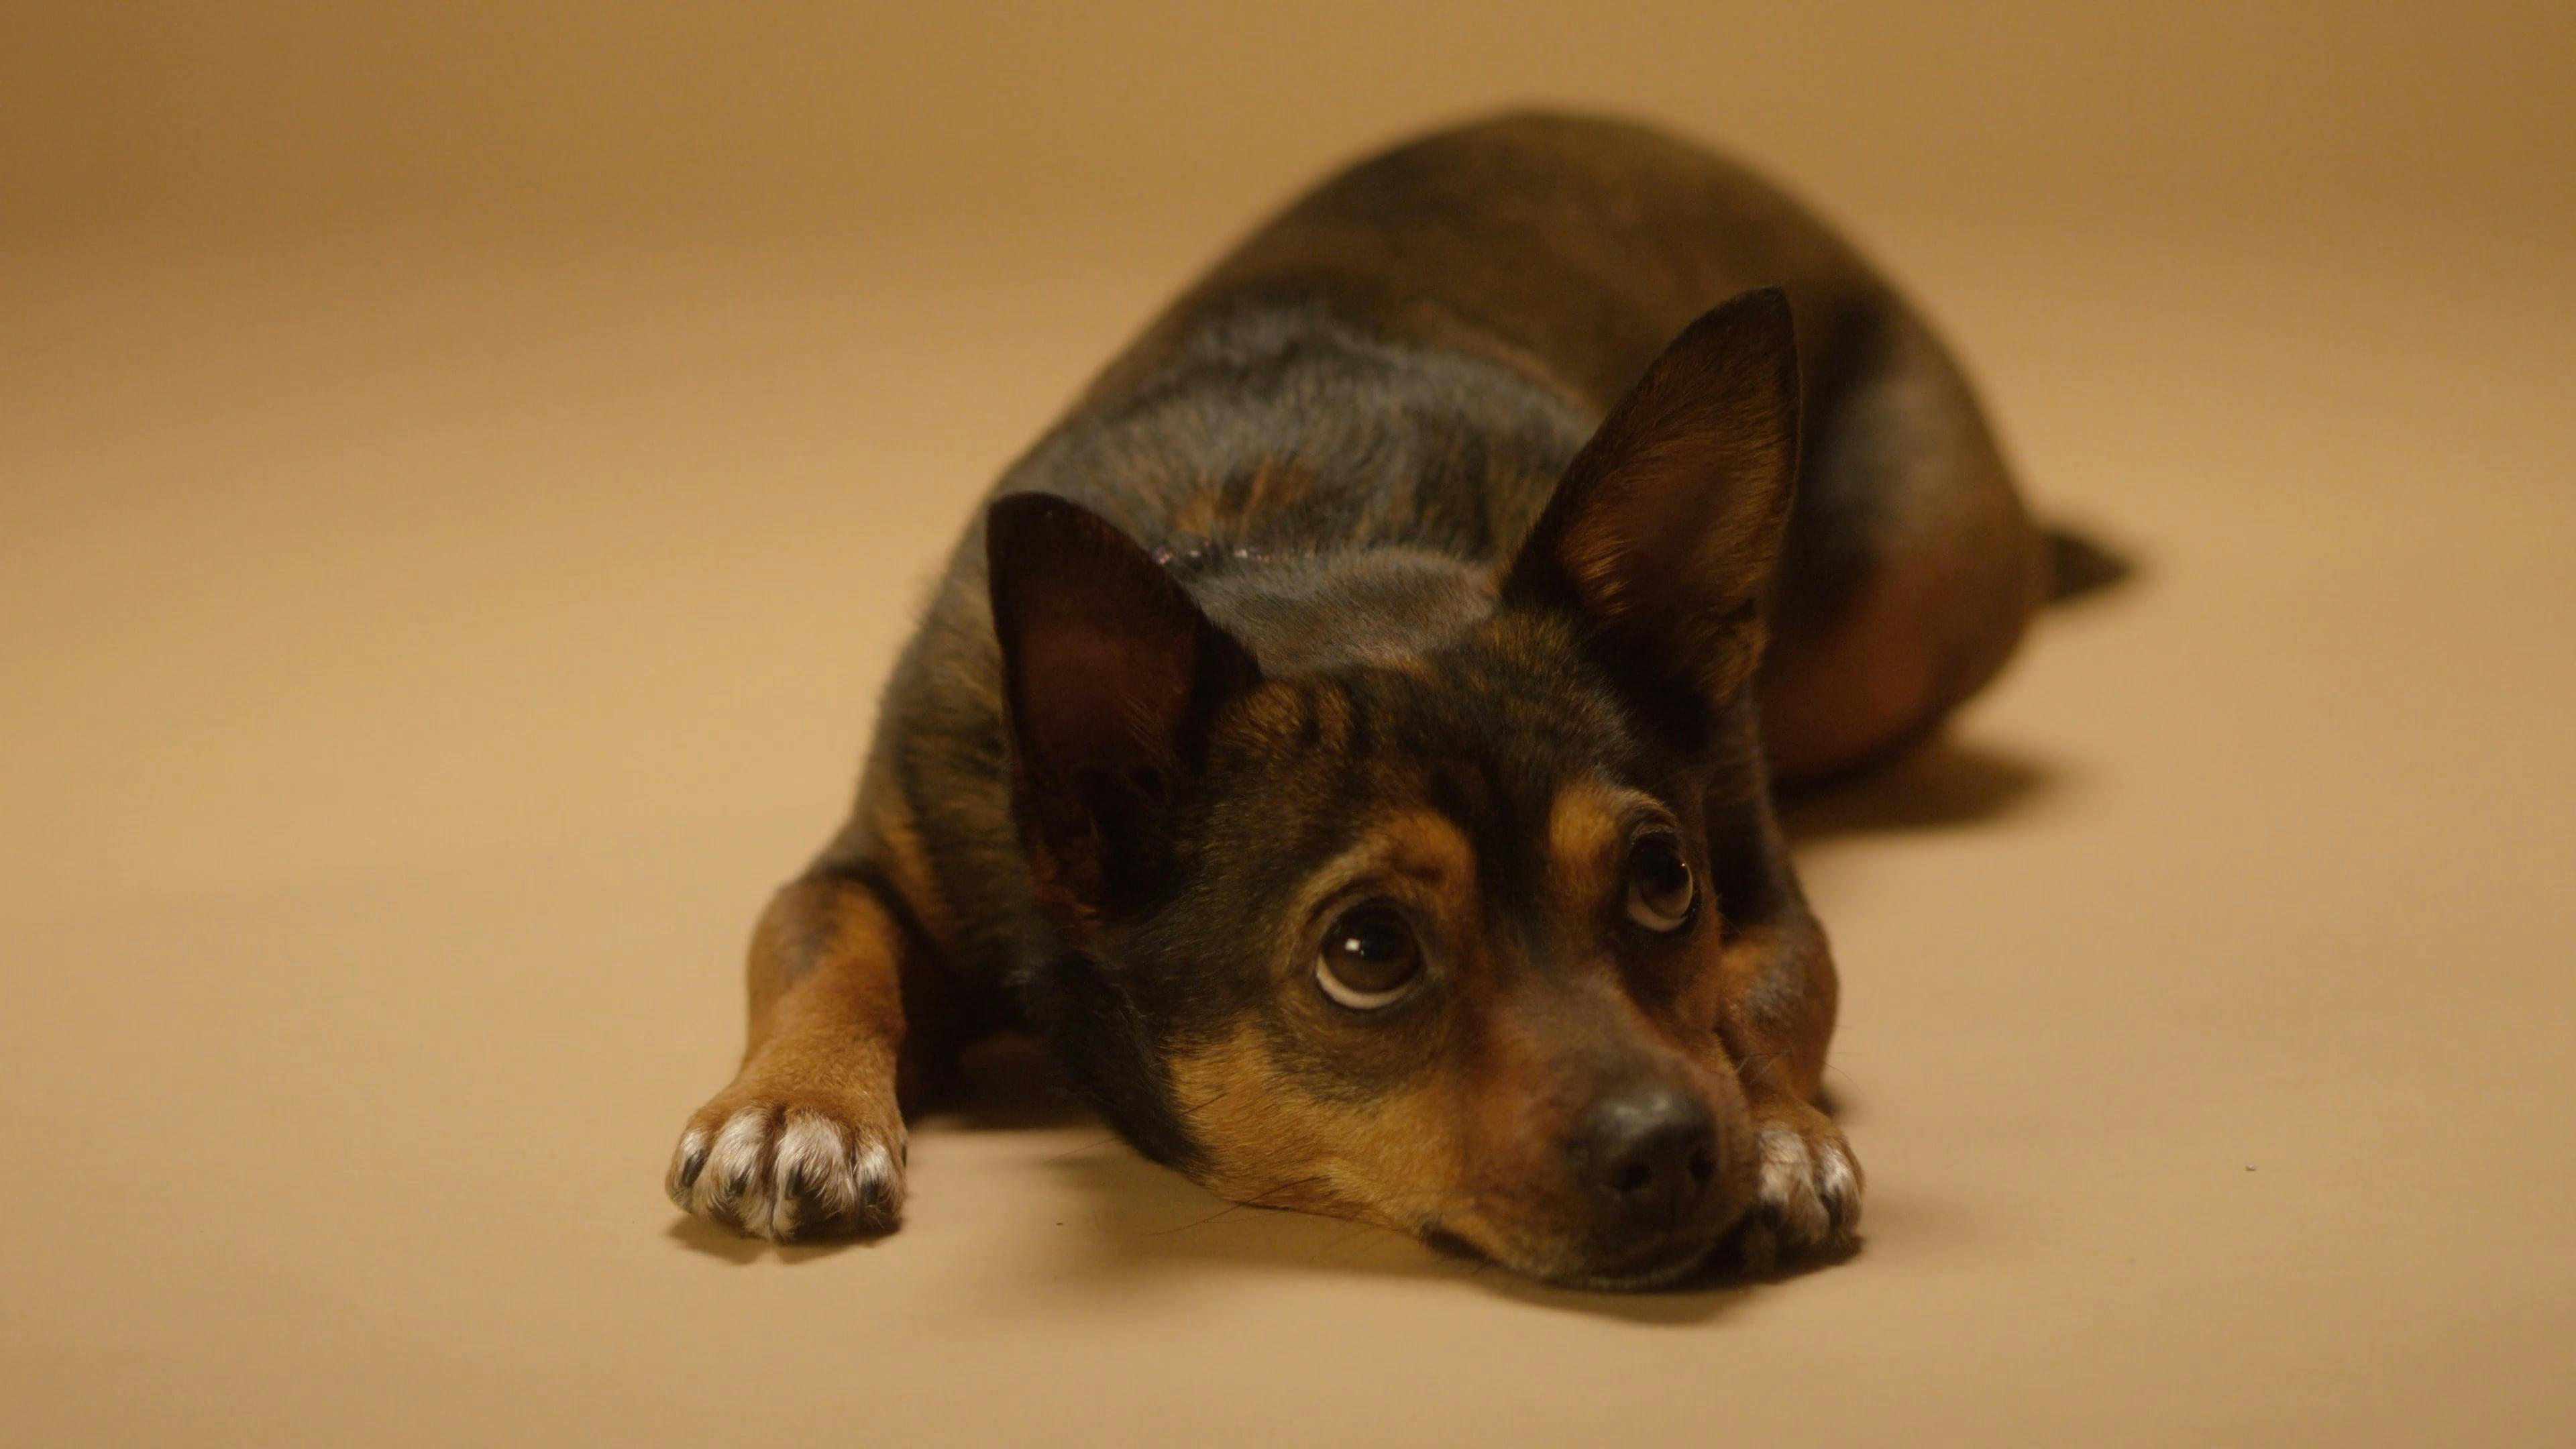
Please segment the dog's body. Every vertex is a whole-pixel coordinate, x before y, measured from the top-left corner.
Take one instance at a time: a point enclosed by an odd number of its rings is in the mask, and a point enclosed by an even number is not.
[[[2048,589],[2046,557],[1963,380],[1921,322],[1825,227],[1746,172],[1672,139],[1614,122],[1521,115],[1432,135],[1341,173],[1255,234],[1152,326],[1001,481],[998,504],[968,532],[888,690],[854,818],[768,910],[752,947],[750,1044],[739,1077],[690,1121],[670,1173],[682,1206],[771,1237],[892,1225],[901,1203],[906,1102],[974,1035],[1018,1019],[1046,1036],[1070,1078],[1142,1150],[1235,1199],[1371,1219],[1562,1280],[1634,1286],[1684,1272],[1739,1222],[1796,1248],[1847,1238],[1860,1201],[1853,1160],[1815,1101],[1835,1008],[1835,974],[1774,825],[1769,786],[1841,773],[1917,740],[1999,668]]]

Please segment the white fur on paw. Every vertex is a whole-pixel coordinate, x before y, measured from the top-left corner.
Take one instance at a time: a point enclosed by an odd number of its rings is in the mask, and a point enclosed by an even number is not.
[[[694,1125],[679,1142],[665,1185],[674,1202],[684,1209],[775,1241],[786,1241],[808,1231],[891,1228],[899,1211],[903,1180],[895,1156],[883,1142],[820,1111],[756,1105],[737,1109],[712,1131]]]
[[[1759,1201],[1784,1246],[1810,1247],[1849,1235],[1858,1221],[1862,1194],[1860,1175],[1847,1147],[1837,1138],[1811,1138],[1792,1125],[1765,1125],[1759,1137],[1762,1160]]]
[[[1863,1192],[1857,1166],[1846,1146],[1838,1140],[1826,1143],[1820,1155],[1817,1190],[1836,1229],[1847,1232],[1856,1228],[1861,1210]]]

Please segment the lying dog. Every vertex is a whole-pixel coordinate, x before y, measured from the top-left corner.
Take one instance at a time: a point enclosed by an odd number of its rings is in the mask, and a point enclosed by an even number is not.
[[[1665,135],[1614,122],[1525,114],[1427,136],[1338,174],[1259,230],[1156,322],[1009,473],[958,549],[887,691],[853,819],[762,917],[750,955],[750,1041],[738,1076],[688,1121],[666,1183],[682,1208],[772,1239],[892,1227],[903,1200],[907,1104],[978,1034],[1018,1021],[1044,1036],[1068,1078],[1135,1147],[1232,1200],[1365,1219],[1561,1283],[1640,1288],[1687,1275],[1723,1241],[1815,1252],[1851,1241],[1863,1176],[1817,1096],[1838,993],[1832,961],[1784,850],[1770,791],[1861,767],[1921,738],[2000,668],[2050,589],[2051,567],[1964,380],[1924,324],[1825,226],[1747,172]]]

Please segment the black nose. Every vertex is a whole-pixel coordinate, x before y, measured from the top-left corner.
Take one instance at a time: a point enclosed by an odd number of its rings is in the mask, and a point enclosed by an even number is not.
[[[1716,1169],[1717,1137],[1714,1117],[1700,1095],[1665,1085],[1613,1092],[1595,1103],[1583,1118],[1572,1144],[1577,1172],[1588,1178],[1591,1191],[1604,1207],[1639,1226],[1679,1226],[1688,1222],[1711,1198]]]

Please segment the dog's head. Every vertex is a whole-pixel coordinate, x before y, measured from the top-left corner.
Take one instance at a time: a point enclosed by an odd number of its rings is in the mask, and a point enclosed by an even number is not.
[[[1038,982],[1045,1027],[1080,1084],[1139,1145],[1235,1200],[1373,1219],[1553,1280],[1636,1286],[1688,1272],[1751,1204],[1757,1165],[1744,1096],[1717,1030],[1730,946],[1730,888],[1775,850],[1746,697],[1762,645],[1760,601],[1789,517],[1796,455],[1796,372],[1785,301],[1749,293],[1705,316],[1674,342],[1574,459],[1513,561],[1493,575],[1431,555],[1386,554],[1283,590],[1195,597],[1148,553],[1095,514],[1043,494],[1003,498],[987,521],[994,613],[1004,658],[1018,824],[1040,898],[1071,948]]]

